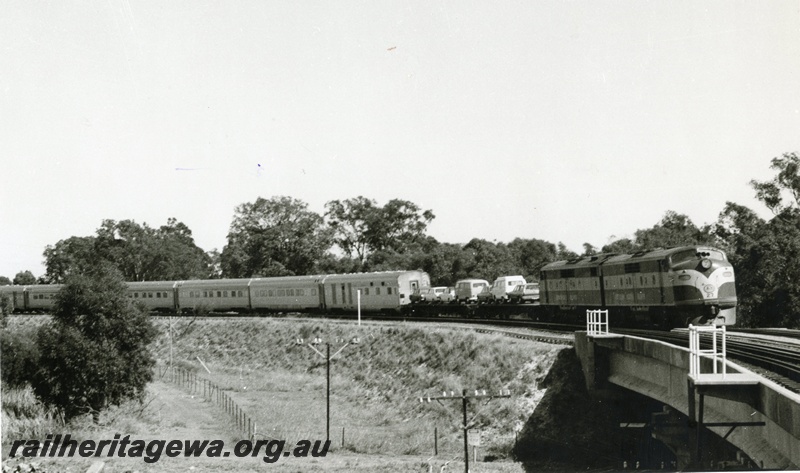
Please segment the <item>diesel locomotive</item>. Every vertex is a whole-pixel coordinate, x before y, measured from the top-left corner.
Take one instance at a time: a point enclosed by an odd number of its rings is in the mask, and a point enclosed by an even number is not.
[[[685,326],[689,323],[699,324],[732,325],[736,322],[736,296],[734,271],[724,252],[708,246],[685,246],[676,248],[645,251],[632,254],[601,254],[547,264],[540,270],[540,302],[544,317],[553,319],[564,313],[585,313],[585,309],[609,309],[609,314],[619,325],[676,327]]]

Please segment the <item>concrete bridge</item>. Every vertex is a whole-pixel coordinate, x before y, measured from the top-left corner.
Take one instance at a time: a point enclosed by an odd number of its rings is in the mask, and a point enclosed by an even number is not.
[[[768,469],[800,469],[800,397],[777,384],[730,362],[725,362],[726,376],[714,372],[720,363],[704,357],[699,358],[700,373],[690,373],[691,354],[689,349],[638,337],[609,334],[588,335],[579,331],[575,336],[575,349],[580,360],[589,392],[594,396],[615,397],[628,390],[663,403],[663,411],[652,414],[650,423],[651,435],[671,449],[678,459],[678,468],[723,468],[733,463],[748,463],[754,467]],[[730,458],[730,450],[737,450],[748,457]],[[725,444],[728,451],[724,456],[714,445]]]

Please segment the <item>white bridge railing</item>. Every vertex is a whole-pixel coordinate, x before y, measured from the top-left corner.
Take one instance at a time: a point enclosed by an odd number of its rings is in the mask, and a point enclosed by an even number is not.
[[[689,325],[690,361],[689,374],[694,378],[698,378],[701,374],[701,357],[704,356],[712,360],[713,368],[713,373],[705,373],[718,375],[718,364],[721,365],[722,377],[724,380],[727,373],[726,362],[726,327],[723,325],[718,327],[713,325],[703,326],[699,326]],[[701,333],[708,333],[711,337],[711,348],[705,349],[701,349],[700,344],[700,337]],[[717,335],[722,339],[718,342]]]
[[[604,310],[587,310],[586,314],[587,320],[587,335],[593,336],[600,335],[606,335],[609,333],[608,314],[608,309]]]

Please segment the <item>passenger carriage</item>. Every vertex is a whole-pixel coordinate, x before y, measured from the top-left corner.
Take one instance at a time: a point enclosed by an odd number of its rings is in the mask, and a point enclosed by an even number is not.
[[[358,306],[358,293],[360,290],[360,306],[363,311],[397,311],[410,303],[410,295],[417,288],[430,285],[430,279],[427,273],[420,271],[382,271],[384,272],[358,273],[325,276],[321,282],[323,291],[325,309],[335,311],[356,311]]]
[[[26,306],[25,303],[25,294],[24,292],[25,286],[17,285],[8,285],[4,286],[0,286],[0,297],[6,297],[10,305],[9,309],[11,312],[24,310]]]
[[[305,311],[322,309],[324,301],[320,293],[320,286],[323,276],[317,275],[309,276],[294,276],[267,278],[256,278],[249,280],[250,306],[254,311]]]
[[[176,310],[178,306],[177,293],[176,289],[177,285],[177,281],[149,281],[145,282],[126,282],[128,290],[128,298],[136,303],[140,303],[150,311],[172,311]]]
[[[54,305],[56,295],[63,286],[59,284],[55,285],[35,285],[25,286],[23,295],[24,301],[24,306],[27,311],[40,312],[46,312],[51,311]]]
[[[249,279],[217,279],[213,280],[193,280],[181,281],[176,284],[178,297],[179,309],[183,311],[200,309],[212,311],[245,311],[250,309]]]

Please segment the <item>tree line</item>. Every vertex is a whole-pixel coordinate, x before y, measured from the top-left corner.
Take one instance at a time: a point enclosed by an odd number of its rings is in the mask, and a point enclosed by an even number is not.
[[[521,274],[532,281],[538,279],[538,271],[545,263],[603,252],[622,253],[692,244],[705,244],[723,248],[736,269],[740,324],[798,327],[800,317],[800,159],[796,153],[785,153],[770,162],[776,176],[770,181],[750,181],[757,198],[775,214],[767,221],[743,205],[727,202],[716,222],[699,227],[687,216],[670,210],[653,227],[637,230],[632,237],[618,239],[598,249],[586,242],[580,255],[559,244],[533,238],[517,238],[507,243],[475,238],[464,244],[439,242],[425,232],[436,215],[407,200],[394,199],[381,206],[374,200],[362,196],[328,202],[322,215],[308,209],[306,202],[285,195],[237,205],[223,250],[206,252],[195,245],[190,228],[173,218],[157,229],[128,220],[104,220],[94,236],[69,238],[48,246],[44,252],[46,273],[38,282],[59,283],[72,274],[82,274],[102,263],[116,267],[127,281],[262,277],[406,269],[426,270],[436,285],[453,285],[459,278],[478,277],[490,280],[505,274]],[[31,284],[35,279],[30,272],[20,272],[14,279],[15,284]],[[0,284],[12,282],[3,277]]]

